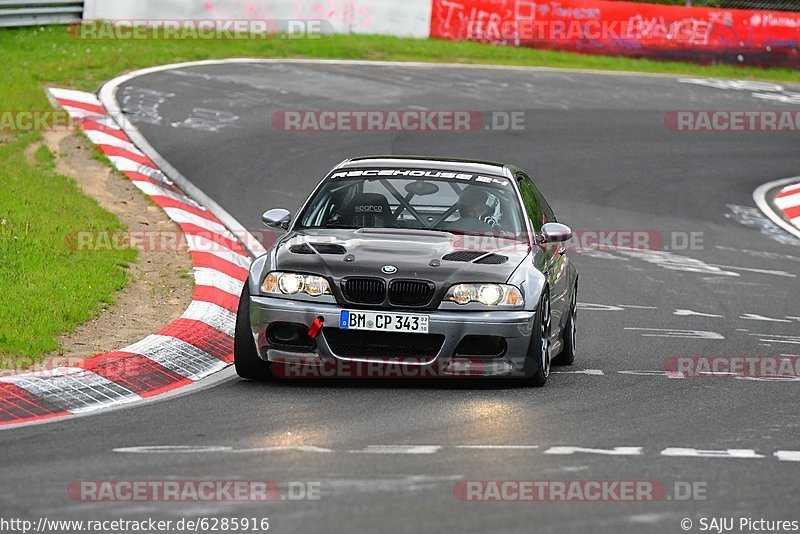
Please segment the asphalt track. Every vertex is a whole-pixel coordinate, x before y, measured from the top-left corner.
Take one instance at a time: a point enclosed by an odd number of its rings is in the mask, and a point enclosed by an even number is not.
[[[773,228],[753,211],[752,191],[764,182],[800,174],[800,133],[690,133],[669,131],[664,124],[665,112],[684,109],[797,109],[790,105],[752,97],[752,91],[718,89],[662,77],[547,71],[253,63],[183,68],[135,78],[119,88],[120,103],[151,144],[185,176],[249,228],[260,230],[260,213],[271,206],[296,210],[325,171],[346,157],[381,153],[459,156],[513,162],[530,171],[563,222],[583,231],[627,230],[656,232],[668,242],[673,233],[701,232],[700,248],[642,255],[619,252],[572,253],[581,276],[578,361],[539,390],[499,383],[412,381],[378,382],[288,382],[266,385],[240,381],[228,372],[181,396],[84,417],[0,432],[3,489],[0,504],[3,517],[76,519],[268,516],[273,532],[681,532],[680,519],[715,517],[797,520],[800,462],[781,460],[776,451],[800,451],[799,382],[719,378],[673,379],[662,373],[669,356],[770,356],[800,354],[800,242]],[[272,128],[271,114],[286,109],[405,109],[409,107],[526,112],[524,131],[452,133],[287,133]],[[256,503],[73,502],[65,489],[73,479],[273,479],[285,490],[292,481],[319,482],[323,492],[319,501]],[[461,480],[649,480],[705,483],[706,500],[643,502],[463,502],[454,497],[454,484]],[[666,448],[752,449],[751,458],[668,456]],[[226,447],[215,451],[143,453],[114,451],[119,448],[184,445]],[[562,446],[602,449],[641,447],[616,456],[587,451],[553,455]]]

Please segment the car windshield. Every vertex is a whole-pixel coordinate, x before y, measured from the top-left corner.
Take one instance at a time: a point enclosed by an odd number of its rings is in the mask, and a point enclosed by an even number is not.
[[[508,178],[436,171],[410,170],[384,170],[337,171],[324,182],[299,216],[297,228],[401,228],[471,234],[496,233],[516,237],[525,235],[519,203],[513,186]]]

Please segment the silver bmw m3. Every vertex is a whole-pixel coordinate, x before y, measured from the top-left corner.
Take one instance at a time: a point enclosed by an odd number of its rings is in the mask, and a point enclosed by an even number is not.
[[[575,359],[577,273],[565,250],[573,231],[558,222],[552,210],[525,171],[513,166],[488,162],[396,156],[349,159],[338,165],[319,184],[295,216],[282,209],[273,209],[262,215],[265,225],[285,232],[271,249],[252,263],[239,305],[235,338],[235,368],[240,377],[257,380],[292,375],[288,370],[319,371],[316,376],[340,376],[355,369],[385,365],[406,376],[515,376],[536,387],[546,384],[552,364],[569,366]]]

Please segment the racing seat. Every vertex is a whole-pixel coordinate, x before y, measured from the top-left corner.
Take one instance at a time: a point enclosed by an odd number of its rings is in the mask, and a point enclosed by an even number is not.
[[[382,228],[393,227],[392,220],[392,213],[388,201],[384,195],[377,193],[362,193],[355,196],[348,206],[343,210],[341,220],[351,226],[363,228]]]

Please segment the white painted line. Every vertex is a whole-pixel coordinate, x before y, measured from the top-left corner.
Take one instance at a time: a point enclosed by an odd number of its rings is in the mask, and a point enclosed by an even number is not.
[[[759,341],[770,343],[800,344],[800,336],[790,336],[773,334],[753,333],[749,333],[750,336],[760,337]]]
[[[661,456],[685,457],[720,458],[753,459],[758,459],[765,458],[765,456],[758,454],[753,449],[734,449],[712,450],[703,450],[691,448],[684,448],[670,447],[661,451]]]
[[[597,369],[585,369],[581,370],[554,370],[550,372],[557,374],[582,374],[594,376],[604,376],[604,371]]]
[[[686,309],[676,309],[673,314],[677,316],[694,316],[714,318],[725,318],[721,315],[698,312]]]
[[[266,447],[246,449],[233,449],[225,452],[236,453],[250,453],[273,452],[293,451],[321,453],[330,453],[335,452],[331,449],[323,448],[315,446],[272,446],[270,447]]]
[[[185,454],[208,453],[227,452],[232,449],[231,447],[219,446],[178,445],[170,446],[147,446],[127,447],[115,448],[111,450],[114,452],[123,453],[146,454]]]
[[[590,311],[624,311],[622,307],[608,305],[587,303],[577,302],[577,310]]]
[[[657,328],[624,327],[625,330],[635,331],[650,332],[641,334],[642,337],[661,337],[687,339],[705,339],[722,340],[726,338],[717,332],[698,330],[665,329]]]
[[[434,454],[449,449],[498,451],[509,450],[535,450],[541,447],[537,445],[481,445],[371,445],[364,449],[344,451],[310,445],[280,445],[241,449],[236,449],[230,446],[208,445],[160,445],[119,447],[111,450],[116,453],[131,454],[252,454],[282,452],[320,453],[324,454],[341,452],[354,453],[397,454]],[[666,447],[659,452],[660,457],[693,458],[764,459],[769,457],[764,454],[759,453],[754,449],[700,449],[689,447]],[[556,446],[545,449],[542,454],[566,456],[581,454],[622,457],[643,455],[643,447],[633,446],[619,446],[607,448],[598,448],[574,446]],[[786,450],[777,450],[770,457],[774,457],[778,460],[800,462],[800,451]],[[564,470],[584,470],[588,466],[565,466]]]
[[[496,449],[501,450],[506,449],[515,450],[520,449],[522,450],[537,449],[540,447],[537,445],[457,445],[456,448],[461,449],[487,449],[492,450]]]
[[[772,318],[756,314],[745,313],[739,317],[739,319],[763,321],[785,323],[791,323],[791,320],[784,319]]]
[[[614,447],[610,449],[590,448],[567,446],[551,447],[543,452],[544,454],[555,455],[571,455],[577,453],[583,453],[603,455],[614,456],[633,456],[642,455],[642,447],[634,447],[628,446],[618,447]]]
[[[674,371],[652,370],[621,370],[617,372],[618,374],[640,376],[651,376],[666,377],[672,379],[685,379],[686,377],[685,373]]]
[[[347,451],[350,453],[383,454],[433,454],[439,451],[443,447],[439,445],[369,445],[364,449]]]

